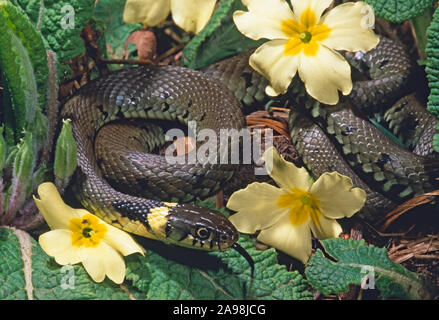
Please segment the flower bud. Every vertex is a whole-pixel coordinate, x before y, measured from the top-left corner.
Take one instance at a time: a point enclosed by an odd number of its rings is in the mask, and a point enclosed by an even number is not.
[[[42,114],[40,110],[37,110],[36,114],[35,115],[34,123],[32,131],[35,137],[37,144],[39,150],[45,143],[47,143],[47,136],[48,130],[47,125],[47,121],[46,117]]]
[[[11,171],[12,170],[14,161],[18,151],[18,146],[16,145],[12,145],[14,146],[9,146],[8,149],[4,166],[4,169]]]
[[[24,132],[24,137],[18,147],[18,150],[15,158],[13,175],[21,182],[25,182],[29,181],[32,177],[33,172],[35,165],[35,153],[33,143],[33,138],[32,133],[28,132]]]
[[[77,162],[77,149],[76,142],[73,137],[72,133],[72,129],[70,123],[71,119],[66,119],[68,120],[63,120],[63,126],[60,134],[57,141],[56,145],[54,167],[54,172],[57,178],[64,180],[70,178],[73,174],[76,168]]]

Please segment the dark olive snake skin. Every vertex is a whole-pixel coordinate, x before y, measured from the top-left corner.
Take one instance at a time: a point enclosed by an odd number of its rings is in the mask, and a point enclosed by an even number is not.
[[[407,83],[411,67],[410,61],[402,46],[382,37],[380,43],[376,48],[365,54],[353,54],[350,60],[352,65],[353,58],[357,59],[357,64],[363,64],[368,68],[371,81],[364,80],[355,83],[351,96],[343,100],[336,106],[326,106],[308,101],[304,102],[308,115],[318,126],[313,127],[305,117],[293,112],[290,118],[291,133],[293,141],[304,157],[304,162],[314,171],[321,173],[325,171],[339,170],[347,166],[354,171],[356,175],[344,173],[354,179],[354,184],[367,190],[368,197],[363,216],[377,218],[380,212],[385,212],[400,203],[416,196],[436,189],[439,185],[435,179],[438,175],[439,163],[432,146],[433,137],[436,132],[437,121],[416,99],[413,94],[401,98],[401,93],[408,92]],[[395,104],[384,116],[390,127],[412,150],[402,148],[385,136],[367,119],[366,115],[384,110],[396,100]],[[319,153],[334,154],[339,152],[340,156],[323,160]],[[325,131],[327,137],[316,141],[314,137],[322,135],[321,130]],[[370,94],[371,83],[379,88]]]
[[[364,78],[354,82],[354,87],[348,98],[342,97],[339,104],[335,106],[323,105],[304,95],[303,85],[296,77],[290,87],[288,97],[292,106],[290,114],[290,126],[292,141],[307,168],[317,177],[326,172],[337,171],[352,178],[354,186],[363,188],[367,193],[366,205],[359,215],[371,221],[376,221],[380,216],[400,203],[417,195],[437,189],[439,184],[435,179],[439,174],[438,156],[434,152],[432,142],[438,122],[412,94],[405,96],[409,91],[408,81],[411,73],[411,62],[403,45],[381,36],[379,45],[374,49],[366,53],[344,53],[352,66],[360,71]],[[262,77],[254,73],[249,66],[241,62],[233,62],[241,57],[233,57],[226,63],[221,62],[208,67],[207,73],[222,82],[248,105],[258,102],[263,104],[267,99],[259,93],[267,83]],[[382,112],[394,104],[382,117],[396,136],[400,137],[411,150],[401,148],[378,130],[367,118],[372,114]],[[239,80],[230,80],[240,74]],[[244,55],[244,60],[248,60],[249,54]]]
[[[163,144],[163,130],[153,123],[141,124],[146,130],[133,129],[134,119],[177,121],[186,127],[190,120],[196,121],[198,129],[209,128],[218,133],[220,129],[242,129],[244,124],[240,101],[246,110],[256,103],[260,105],[267,100],[264,91],[267,81],[249,67],[247,53],[213,64],[201,72],[175,67],[142,67],[120,70],[89,83],[66,103],[62,111],[62,118],[71,118],[73,132],[78,148],[77,193],[83,205],[107,221],[125,230],[141,235],[175,244],[209,250],[222,250],[232,247],[238,238],[237,230],[219,213],[187,204],[176,204],[177,201],[186,202],[216,194],[233,175],[237,166],[220,164],[171,165],[160,155],[147,154]],[[357,81],[349,98],[342,98],[337,106],[323,105],[306,96],[301,81],[294,81],[287,96],[293,106],[290,115],[291,137],[305,164],[316,177],[327,171],[337,171],[352,178],[354,185],[365,189],[368,197],[362,216],[374,221],[383,211],[414,196],[437,188],[437,158],[433,158],[432,141],[438,123],[412,95],[401,98],[410,72],[410,62],[403,47],[389,39],[381,38],[380,44],[373,50],[365,54],[345,55],[355,67],[368,74],[369,79]],[[390,140],[368,121],[365,112],[377,112],[384,105],[388,106],[398,101],[383,117],[395,133],[406,141],[414,151],[403,149]]]
[[[101,169],[94,153],[94,140],[99,129],[109,122],[138,118],[159,119],[178,121],[185,125],[192,120],[197,121],[199,128],[213,128],[216,132],[226,124],[229,128],[238,129],[242,128],[244,123],[239,103],[232,94],[218,83],[200,72],[176,67],[142,67],[122,70],[91,82],[65,104],[62,111],[62,117],[71,119],[72,131],[77,144],[77,156],[79,168],[75,192],[84,206],[108,222],[124,230],[143,236],[179,245],[208,250],[223,250],[237,246],[238,233],[232,224],[220,213],[188,204],[180,204],[142,198],[137,195],[128,195],[116,190],[103,178]],[[172,168],[164,168],[167,164],[161,157],[152,155],[142,159],[133,152],[133,157],[137,164],[137,169],[143,169],[157,175],[157,179],[137,177],[135,172],[122,178],[128,185],[141,184],[140,191],[145,189],[152,190],[156,200],[163,195],[169,202],[175,197],[184,197],[185,193],[195,196],[205,197],[219,190],[224,182],[233,175],[236,166],[228,165],[176,165]],[[116,139],[121,133],[116,131],[111,134]],[[133,141],[125,141],[121,144],[133,145]],[[117,185],[122,182],[112,181]]]

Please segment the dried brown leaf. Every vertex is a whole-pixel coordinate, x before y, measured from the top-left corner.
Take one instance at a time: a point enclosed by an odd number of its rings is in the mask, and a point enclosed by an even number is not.
[[[124,52],[123,57],[127,59],[127,48],[129,43],[135,44],[137,48],[137,52],[139,60],[149,60],[156,61],[157,57],[157,41],[155,36],[153,32],[149,30],[139,30],[134,32],[129,36],[125,42],[124,47]]]

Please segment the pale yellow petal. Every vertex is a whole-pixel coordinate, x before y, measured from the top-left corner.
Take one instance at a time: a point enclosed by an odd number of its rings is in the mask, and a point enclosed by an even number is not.
[[[126,268],[124,260],[120,254],[114,249],[105,243],[103,241],[97,248],[82,248],[80,252],[84,268],[95,282],[102,282],[105,278],[107,276],[114,282],[118,284],[122,283],[125,277]]]
[[[61,265],[73,265],[78,263],[81,262],[79,255],[78,256],[79,247],[74,246],[70,246],[67,250],[60,252],[54,256],[56,262]]]
[[[322,19],[321,23],[327,25],[331,30],[329,37],[321,42],[328,47],[336,50],[359,51],[367,52],[373,48],[379,43],[379,39],[372,29],[374,20],[373,10],[369,5],[363,2],[349,2],[336,7],[328,12]]]
[[[45,219],[51,229],[68,229],[69,227],[70,219],[75,218],[79,218],[83,213],[88,211],[81,209],[74,209],[64,203],[57,189],[54,184],[50,182],[46,182],[39,185],[38,190],[38,198],[34,196],[34,200],[39,210]]]
[[[275,97],[281,94],[281,92],[277,92],[272,86],[268,85],[267,86],[265,89],[265,92],[268,96],[273,97]]]
[[[316,18],[316,22],[318,22],[323,12],[330,6],[333,1],[334,0],[295,0],[291,1],[294,13],[297,15],[295,16],[301,17],[303,12],[307,10],[309,8],[313,12],[314,12]]]
[[[236,26],[241,33],[254,40],[258,40],[264,38],[272,40],[277,39],[283,39],[287,40],[291,38],[291,28],[285,27],[294,24],[298,24],[298,20],[284,1],[279,1],[275,0],[273,5],[265,2],[253,1],[258,3],[250,7],[248,12],[240,11],[235,11],[233,17]]]
[[[61,229],[57,229],[42,234],[39,238],[39,243],[41,247],[49,256],[54,257],[56,262],[61,265],[74,264],[81,262],[81,258],[78,254],[78,247],[73,246],[71,238],[72,232],[68,230]]]
[[[124,10],[123,16],[124,22],[129,24],[142,23],[147,26],[151,26],[152,27],[157,25],[166,19],[170,12],[170,0],[127,0]]]
[[[340,225],[336,220],[327,218],[323,215],[320,215],[319,220],[317,225],[312,222],[311,223],[311,229],[315,237],[320,240],[323,240],[331,238],[338,238],[342,231],[342,227]]]
[[[285,21],[298,20],[296,16],[292,12],[287,3],[283,0],[250,0],[243,3],[248,6],[249,12],[240,11],[236,11],[233,16],[234,21],[239,31],[248,37],[254,40],[258,40],[264,38],[272,40],[277,39],[289,39],[290,36],[286,33],[282,26]]]
[[[280,189],[266,183],[252,183],[245,188],[232,194],[227,204],[228,208],[238,212],[230,217],[230,221],[240,232],[252,234],[259,230],[267,228],[275,223],[284,215],[288,213],[288,210],[281,208],[277,205],[277,201],[284,192]]]
[[[249,11],[257,15],[262,16],[276,20],[286,20],[290,19],[297,20],[297,18],[291,10],[288,4],[285,0],[242,0],[243,4],[247,7]]]
[[[331,173],[324,173],[311,187],[310,191],[320,202],[320,207],[323,215],[332,219],[349,218],[363,207],[366,200],[366,194],[364,190],[360,188],[353,188],[352,180],[348,177],[341,175],[337,172],[333,172]]]
[[[301,225],[297,226],[292,225],[288,215],[284,215],[277,223],[270,228],[261,231],[257,238],[259,241],[276,248],[285,253],[297,259],[305,264],[308,260],[311,254],[312,247],[311,236],[311,231],[309,223],[305,223]]]
[[[270,147],[270,148],[266,150],[263,156],[265,163],[265,167],[267,171],[270,176],[276,183],[280,187],[286,191],[290,191],[291,188],[296,188],[307,191],[310,186],[310,178],[308,172],[304,167],[300,168],[296,167],[293,163],[286,161],[277,151],[274,147]]]
[[[301,54],[301,62],[299,68],[299,73],[300,77],[305,84],[308,94],[320,102],[331,105],[338,103],[339,99],[339,90],[345,95],[350,93],[352,89],[351,70],[349,65],[342,55],[322,45],[321,44],[315,56],[306,56],[305,54]]]
[[[82,248],[81,253],[81,258],[83,265],[85,269],[92,279],[96,282],[102,282],[105,278],[105,266],[102,260],[102,254],[99,250],[100,246],[96,248]]]
[[[278,94],[282,94],[286,92],[292,80],[296,73],[300,63],[300,55],[286,55],[284,53],[287,40],[271,40],[258,48],[251,56],[249,60],[250,66],[270,81],[270,87]]]
[[[282,30],[282,21],[278,19],[273,19],[269,17],[263,15],[259,15],[251,12],[237,11],[233,15],[233,19],[238,30],[245,35],[245,36],[254,40],[258,40],[263,38],[268,39],[288,39],[288,35]]]
[[[197,33],[202,30],[209,20],[215,8],[216,0],[171,0],[171,10],[173,19],[176,24],[183,29],[188,32]]]
[[[103,239],[106,243],[118,251],[124,256],[126,256],[135,253],[141,253],[143,256],[145,249],[138,244],[132,237],[132,236],[125,232],[112,226],[107,224],[106,226],[108,230]]]

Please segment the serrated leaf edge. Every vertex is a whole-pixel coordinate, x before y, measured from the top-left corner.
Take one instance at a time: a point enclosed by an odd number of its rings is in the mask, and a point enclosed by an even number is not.
[[[30,235],[26,232],[12,227],[0,227],[3,229],[7,229],[11,230],[18,240],[20,245],[20,249],[22,253],[23,269],[25,284],[25,289],[27,296],[28,300],[34,300],[33,293],[34,290],[32,282],[32,249],[33,245],[32,244]]]
[[[388,270],[378,266],[372,265],[353,263],[346,263],[340,262],[336,255],[332,254],[328,248],[330,241],[334,239],[320,241],[325,249],[326,255],[331,257],[337,262],[330,261],[331,264],[335,266],[345,266],[357,268],[372,267],[377,276],[382,275],[396,280],[395,282],[405,287],[407,291],[405,292],[410,295],[410,293],[414,291],[420,295],[419,292],[424,292],[427,297],[429,295],[428,290],[427,292],[419,281],[420,280],[417,275],[404,268],[405,271],[411,274],[413,274],[414,278],[409,277],[395,271]],[[385,250],[384,248],[379,248],[372,245],[368,245],[363,239],[359,241],[356,247],[348,247],[352,250],[355,250],[362,245],[367,247],[371,249]],[[392,265],[402,267],[401,265],[391,261],[386,252],[386,258],[390,261]],[[323,258],[328,260],[323,252],[319,249],[315,254],[320,254]],[[347,281],[345,288],[350,284],[362,285],[360,283],[356,283],[351,281]],[[326,294],[332,293],[332,291],[327,291],[325,292],[321,291]]]

